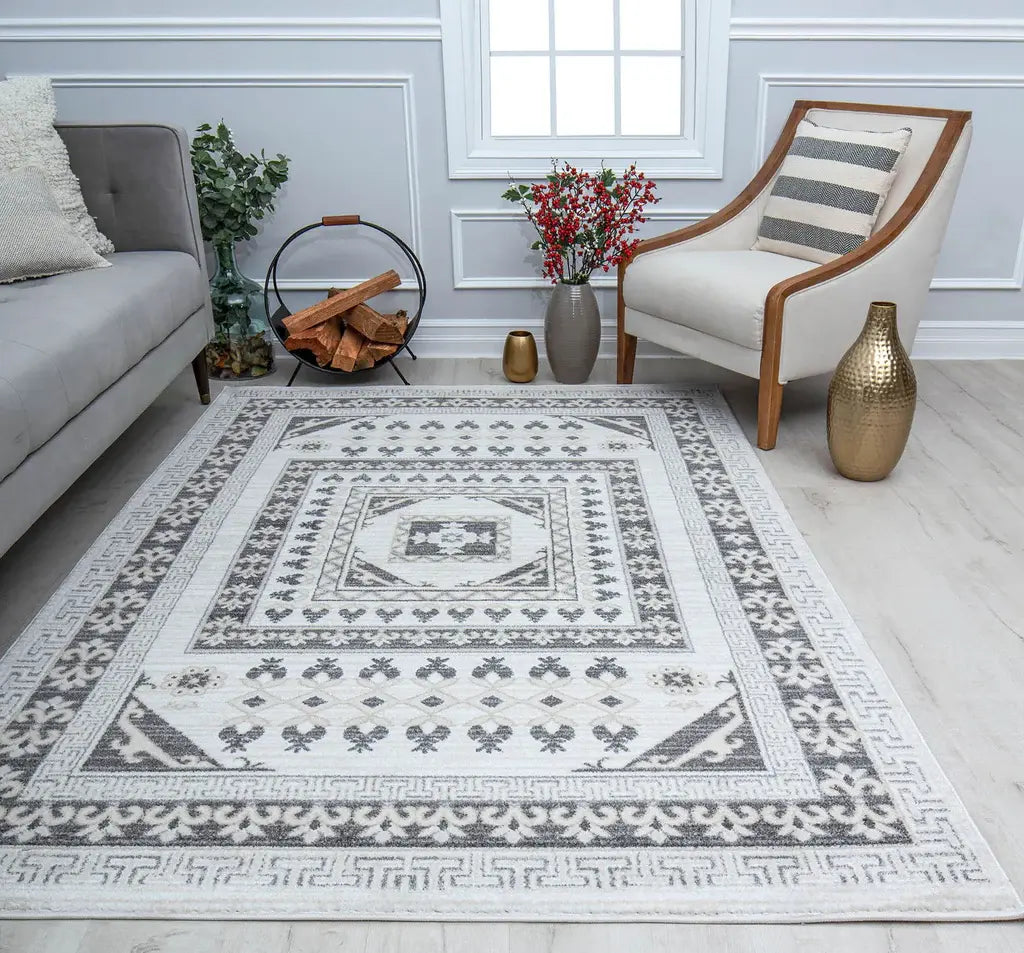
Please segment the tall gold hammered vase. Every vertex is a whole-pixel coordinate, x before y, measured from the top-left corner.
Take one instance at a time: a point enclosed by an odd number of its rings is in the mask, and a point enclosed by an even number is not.
[[[913,367],[898,335],[896,304],[889,302],[872,302],[869,308],[866,323],[859,337],[841,359],[829,386],[827,413],[827,438],[831,459],[840,474],[852,480],[875,481],[883,479],[894,469],[904,450],[911,428],[916,402],[917,387]]]

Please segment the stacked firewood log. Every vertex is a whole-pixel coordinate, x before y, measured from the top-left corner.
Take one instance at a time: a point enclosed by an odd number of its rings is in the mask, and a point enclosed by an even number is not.
[[[289,350],[305,350],[311,352],[319,365],[350,372],[367,368],[393,355],[403,343],[408,324],[406,312],[382,313],[369,306],[366,301],[400,285],[400,277],[393,269],[348,289],[330,289],[327,299],[283,319],[283,323],[289,334],[284,343]]]

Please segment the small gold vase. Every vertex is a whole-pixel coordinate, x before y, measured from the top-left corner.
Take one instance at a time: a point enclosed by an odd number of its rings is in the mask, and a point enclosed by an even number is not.
[[[527,383],[534,379],[538,370],[538,354],[534,336],[529,331],[521,330],[513,330],[507,335],[503,351],[502,369],[505,376],[512,383]]]
[[[916,402],[916,380],[912,364],[898,336],[895,304],[890,302],[872,302],[869,308],[867,320],[861,334],[840,361],[829,386],[827,412],[827,440],[832,461],[841,475],[856,481],[875,481],[883,479],[894,469],[904,450],[911,428]]]

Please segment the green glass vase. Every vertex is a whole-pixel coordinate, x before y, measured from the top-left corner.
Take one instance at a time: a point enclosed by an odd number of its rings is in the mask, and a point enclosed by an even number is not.
[[[241,272],[236,262],[234,242],[214,243],[217,268],[210,282],[210,288],[215,327],[214,340],[207,346],[207,362],[211,375],[221,378],[240,379],[259,377],[273,371],[273,349],[267,337],[269,326],[266,318],[261,286]]]

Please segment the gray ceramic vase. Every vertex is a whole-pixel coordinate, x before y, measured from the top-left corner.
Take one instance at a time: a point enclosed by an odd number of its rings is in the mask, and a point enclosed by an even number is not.
[[[590,284],[575,284],[557,283],[546,310],[544,329],[547,358],[556,381],[567,384],[582,384],[589,378],[597,358],[601,334],[600,316],[597,301]]]

